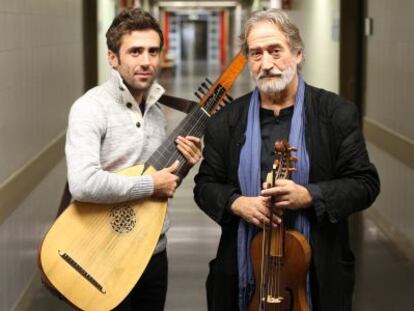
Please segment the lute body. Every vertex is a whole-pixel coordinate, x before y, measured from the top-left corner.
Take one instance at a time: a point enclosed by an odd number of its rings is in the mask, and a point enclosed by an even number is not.
[[[132,289],[143,272],[153,252],[161,231],[166,213],[167,201],[163,200],[158,201],[145,199],[118,204],[108,205],[73,202],[56,221],[43,241],[41,247],[40,258],[41,268],[49,283],[61,293],[70,302],[82,310],[109,310],[115,307]],[[132,176],[141,174],[145,166],[141,165],[119,172],[119,174]],[[148,168],[145,175],[156,171],[152,168]]]
[[[47,233],[39,249],[39,266],[44,279],[48,283],[77,308],[85,310],[110,310],[117,306],[128,294],[139,280],[153,253],[161,233],[167,207],[167,200],[157,200],[150,198],[140,200],[109,205],[74,202],[60,215]],[[225,104],[227,93],[246,62],[244,56],[238,54],[220,76],[214,84],[208,81],[212,85],[208,88],[206,83],[201,84],[205,90],[198,106],[193,109],[167,139],[151,156],[144,165],[134,166],[117,173],[121,175],[151,175],[179,160],[180,164],[177,175],[183,177],[185,159],[175,146],[175,137],[193,135],[199,137],[203,135],[208,118]]]

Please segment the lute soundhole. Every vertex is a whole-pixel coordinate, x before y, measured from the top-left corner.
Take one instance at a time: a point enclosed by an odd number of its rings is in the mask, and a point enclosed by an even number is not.
[[[110,211],[111,225],[113,230],[118,233],[127,233],[131,232],[134,228],[136,224],[136,215],[132,207],[126,204],[118,206],[113,207]]]

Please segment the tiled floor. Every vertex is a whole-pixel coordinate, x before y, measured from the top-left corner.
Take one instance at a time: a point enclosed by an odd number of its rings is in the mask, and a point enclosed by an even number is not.
[[[214,256],[220,232],[219,227],[197,208],[192,197],[193,177],[197,169],[196,167],[184,181],[174,197],[169,211],[172,219],[172,226],[168,234],[169,278],[169,287],[166,307],[167,311],[190,311],[206,310],[204,284],[207,273],[208,261]],[[372,221],[365,213],[353,217],[351,223],[351,231],[352,241],[357,259],[357,279],[354,306],[354,311],[397,311],[414,310],[414,264],[409,260],[388,240],[386,236]],[[184,67],[181,72],[170,72],[162,76],[160,80],[167,89],[169,94],[194,99],[193,92],[204,78],[206,73],[212,81],[217,75],[217,68],[203,64],[197,64],[193,66]],[[39,279],[36,275],[17,310],[72,310],[68,306],[56,299],[40,285]],[[237,84],[233,95],[238,96],[250,89],[249,75],[245,72]],[[179,113],[169,112],[170,123],[175,123],[183,116]],[[199,72],[200,68],[209,68],[210,73]]]

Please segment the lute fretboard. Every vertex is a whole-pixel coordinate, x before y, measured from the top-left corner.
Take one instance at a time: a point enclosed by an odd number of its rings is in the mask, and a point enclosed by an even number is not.
[[[151,166],[158,170],[160,170],[173,164],[177,159],[180,163],[178,171],[176,175],[182,178],[185,173],[184,167],[186,162],[185,158],[176,147],[175,139],[179,136],[186,136],[190,135],[199,137],[203,136],[209,117],[216,112],[223,106],[231,101],[231,97],[227,93],[232,86],[235,80],[245,66],[246,59],[240,52],[222,73],[215,83],[212,84],[207,78],[206,81],[212,86],[208,87],[204,81],[198,91],[204,92],[204,97],[196,93],[200,100],[199,105],[193,108],[179,125],[173,131],[159,148],[155,150],[145,164],[145,168]]]

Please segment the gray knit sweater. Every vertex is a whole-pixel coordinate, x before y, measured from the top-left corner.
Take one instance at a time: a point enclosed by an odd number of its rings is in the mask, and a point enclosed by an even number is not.
[[[113,69],[110,80],[105,83],[90,90],[75,102],[70,111],[65,150],[66,154],[69,188],[74,200],[85,202],[100,203],[115,203],[147,197],[153,195],[153,180],[151,176],[118,176],[115,172],[145,162],[164,140],[166,135],[166,120],[160,106],[157,102],[165,90],[158,84],[154,82],[146,96],[146,108],[143,116],[137,103],[123,82],[118,72]],[[169,227],[168,213],[163,227],[162,234],[154,253],[162,251],[166,246],[166,238],[164,234]]]

